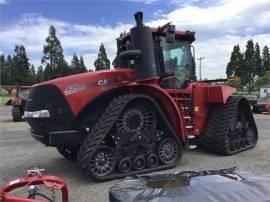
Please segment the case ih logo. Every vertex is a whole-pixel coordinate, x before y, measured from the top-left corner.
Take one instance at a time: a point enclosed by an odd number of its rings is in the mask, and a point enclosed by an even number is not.
[[[99,86],[106,85],[112,83],[121,81],[121,79],[119,78],[114,78],[110,79],[104,79],[100,80],[97,82]]]
[[[67,86],[64,92],[65,94],[66,95],[67,95],[77,92],[81,91],[86,89],[86,85],[82,85],[72,84],[74,85]]]
[[[103,86],[111,84],[117,82],[124,81],[120,78],[113,78],[109,79],[103,79],[99,80],[96,82],[82,85],[76,84],[74,84],[67,86],[65,90],[64,89],[64,93],[65,95],[69,95],[77,92],[85,90],[89,88],[100,86]]]

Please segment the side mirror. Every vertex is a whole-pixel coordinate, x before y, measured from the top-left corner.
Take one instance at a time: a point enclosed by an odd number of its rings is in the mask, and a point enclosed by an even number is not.
[[[118,57],[120,60],[132,60],[136,58],[139,58],[142,54],[140,50],[126,50],[128,51],[124,51],[119,54]]]
[[[168,24],[167,26],[166,33],[166,42],[169,43],[173,43],[175,40],[175,25]]]

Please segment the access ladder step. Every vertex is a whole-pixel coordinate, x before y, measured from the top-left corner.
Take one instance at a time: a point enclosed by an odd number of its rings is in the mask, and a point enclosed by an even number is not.
[[[197,136],[193,135],[187,135],[187,138],[189,139],[193,139]]]
[[[184,127],[187,129],[192,129],[194,127],[192,125],[188,125]]]
[[[185,149],[191,149],[189,150],[197,148],[197,145],[192,145],[186,144],[185,147]]]

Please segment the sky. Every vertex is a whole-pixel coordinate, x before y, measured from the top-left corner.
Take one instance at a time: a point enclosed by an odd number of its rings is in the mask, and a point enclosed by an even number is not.
[[[48,30],[50,25],[54,25],[57,31],[57,35],[61,43],[64,50],[65,59],[70,62],[74,53],[83,56],[88,69],[94,69],[94,61],[97,57],[97,53],[101,43],[104,43],[109,58],[112,62],[116,53],[116,40],[120,32],[127,31],[134,25],[134,19],[133,14],[138,11],[143,11],[145,24],[151,26],[157,26],[162,25],[168,22],[175,24],[178,30],[190,30],[196,32],[196,40],[194,44],[196,52],[196,58],[202,57],[206,58],[202,61],[202,78],[214,79],[226,77],[226,66],[229,60],[232,49],[234,45],[239,44],[242,51],[244,51],[247,40],[252,39],[260,44],[261,48],[265,45],[270,46],[270,0],[117,0],[24,0],[0,0],[0,54],[8,55],[13,54],[14,46],[20,44],[25,46],[30,63],[34,64],[37,68],[41,63],[42,53],[45,43],[45,39],[48,35]],[[197,59],[197,72],[199,62]]]

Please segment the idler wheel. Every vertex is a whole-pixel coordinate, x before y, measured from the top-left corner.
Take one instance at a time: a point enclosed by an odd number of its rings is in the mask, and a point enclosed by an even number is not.
[[[100,177],[108,175],[113,171],[115,164],[115,154],[112,148],[105,146],[100,146],[102,147],[98,148],[94,155],[89,163],[91,175],[97,178],[98,177]]]
[[[158,149],[158,153],[160,161],[164,164],[171,164],[177,161],[179,154],[179,150],[177,144],[174,140],[170,138],[165,138],[160,144]]]

